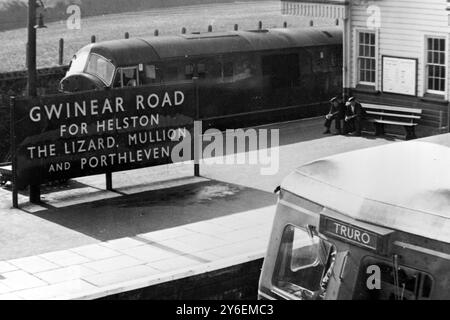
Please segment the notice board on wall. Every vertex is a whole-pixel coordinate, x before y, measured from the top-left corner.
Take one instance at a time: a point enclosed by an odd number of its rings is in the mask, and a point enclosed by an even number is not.
[[[383,68],[382,91],[386,93],[391,93],[415,96],[417,95],[417,59],[392,57],[383,56]]]

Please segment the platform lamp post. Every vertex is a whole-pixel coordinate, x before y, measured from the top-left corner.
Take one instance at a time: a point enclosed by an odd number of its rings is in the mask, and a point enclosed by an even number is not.
[[[36,56],[36,30],[42,28],[46,28],[43,21],[43,16],[44,15],[40,14],[38,20],[38,24],[36,24],[37,14],[37,8],[40,7],[45,8],[41,0],[28,0],[28,22],[27,26],[28,30],[28,36],[26,52],[27,70],[27,95],[30,97],[37,97],[37,79]],[[35,203],[40,203],[40,189],[39,185],[30,185],[30,202]]]

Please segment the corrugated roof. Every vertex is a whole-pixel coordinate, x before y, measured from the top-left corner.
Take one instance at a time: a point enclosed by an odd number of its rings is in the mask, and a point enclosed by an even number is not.
[[[284,180],[282,185],[283,189],[324,206],[357,220],[392,229],[399,230],[450,243],[450,133],[427,139],[398,143],[351,152],[315,161],[299,168]]]

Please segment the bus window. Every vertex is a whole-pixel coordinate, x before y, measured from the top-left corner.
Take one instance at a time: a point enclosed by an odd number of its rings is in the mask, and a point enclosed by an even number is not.
[[[335,259],[336,254],[336,250],[332,244],[321,239],[311,231],[289,225],[284,230],[279,251],[272,281],[275,288],[282,296],[286,296],[290,299],[297,299],[304,300],[324,298]]]
[[[354,299],[373,300],[406,300],[429,299],[431,295],[432,284],[433,282],[430,276],[423,272],[400,265],[395,266],[393,261],[382,260],[372,257],[365,257],[362,262],[359,276],[360,284],[355,291]],[[380,271],[380,288],[367,287],[368,277],[375,274],[368,271],[369,267],[378,267]]]

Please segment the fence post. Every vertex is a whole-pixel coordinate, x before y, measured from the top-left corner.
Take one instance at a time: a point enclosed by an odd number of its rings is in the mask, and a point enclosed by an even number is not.
[[[259,21],[258,24],[258,29],[261,30],[262,30],[262,21]]]
[[[209,25],[208,28],[208,32],[212,32],[212,25]]]
[[[158,36],[159,35],[159,31],[157,28],[154,32],[154,36]]]
[[[129,36],[130,38],[129,32],[125,32],[125,39],[129,39]]]
[[[286,21],[283,23],[283,27],[286,28],[287,28],[288,25]]]
[[[182,35],[183,34],[186,34],[186,29],[184,26],[181,30]]]
[[[310,20],[310,25],[311,27],[314,26],[314,21],[312,20]]]
[[[96,41],[96,37],[97,36],[93,35],[91,37],[91,43],[95,43]]]
[[[238,31],[238,24],[235,24],[234,27],[234,31]]]
[[[59,65],[63,65],[64,53],[64,39],[62,38],[60,38],[59,43],[59,58],[58,63],[59,61]]]

